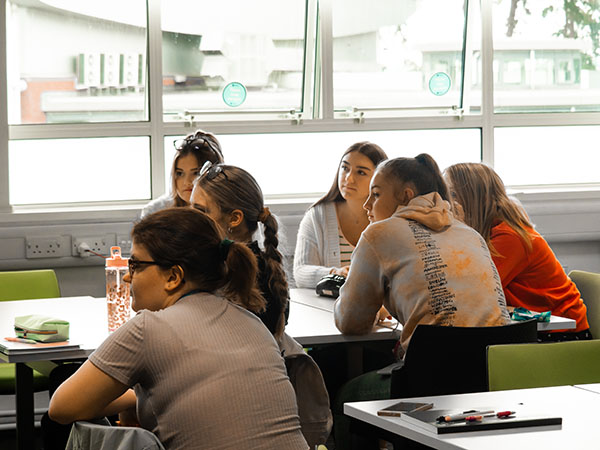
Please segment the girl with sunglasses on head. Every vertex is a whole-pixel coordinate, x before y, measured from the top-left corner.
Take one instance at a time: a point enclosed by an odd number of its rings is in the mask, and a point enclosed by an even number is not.
[[[129,274],[124,279],[131,284],[134,310],[139,313],[109,336],[76,373],[60,386],[52,398],[49,409],[50,418],[62,424],[126,411],[120,419],[127,424],[137,420],[141,426],[155,433],[166,449],[204,449],[255,448],[308,449],[307,444],[301,433],[294,390],[290,382],[277,344],[258,318],[251,313],[261,311],[266,303],[256,287],[257,266],[255,257],[245,244],[223,239],[218,225],[205,214],[190,208],[171,208],[150,215],[135,225],[132,232],[133,242]]]
[[[219,141],[212,133],[199,130],[185,138],[173,141],[176,151],[171,170],[171,191],[148,203],[141,213],[141,217],[166,208],[176,206],[189,206],[193,183],[205,161],[209,161],[215,164],[223,163],[224,159]]]
[[[369,182],[378,163],[388,158],[386,154],[378,145],[368,142],[358,142],[349,147],[342,155],[335,178],[329,192],[316,202],[306,213],[299,226],[294,259],[294,278],[297,286],[301,288],[314,288],[321,278],[329,274],[347,275],[351,254],[362,232],[368,225],[368,218],[362,206],[368,195]]]
[[[196,180],[191,197],[191,206],[204,212],[216,221],[226,237],[246,244],[257,257],[259,269],[259,288],[267,302],[266,310],[257,314],[276,338],[281,338],[287,318],[289,294],[287,280],[283,266],[283,257],[278,248],[279,241],[278,234],[279,225],[275,217],[265,205],[261,188],[253,177],[246,171],[238,167],[227,165],[213,165],[207,162]],[[260,222],[263,226],[263,251],[254,237]]]
[[[499,273],[508,305],[524,308],[539,312],[550,310],[553,315],[568,317],[576,320],[576,329],[570,332],[562,331],[537,333],[540,340],[554,341],[592,339],[587,320],[586,307],[576,286],[569,278],[548,244],[534,228],[522,207],[509,198],[502,180],[492,168],[480,163],[463,163],[453,165],[446,169],[445,176],[455,202],[463,212],[463,221],[480,233],[487,243]]]

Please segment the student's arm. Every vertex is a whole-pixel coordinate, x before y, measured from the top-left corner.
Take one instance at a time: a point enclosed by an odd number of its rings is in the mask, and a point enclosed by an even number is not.
[[[503,288],[509,285],[524,269],[528,263],[528,257],[525,245],[520,236],[515,232],[511,230],[495,230],[490,241],[499,255],[492,257],[500,276]]]
[[[323,250],[318,247],[317,242],[316,218],[313,210],[308,210],[302,220],[298,230],[293,269],[296,286],[300,288],[315,288],[319,280],[330,273],[333,268],[323,266],[322,256]]]
[[[79,369],[56,390],[50,402],[49,413],[50,418],[59,423],[65,424],[80,420],[91,419],[114,414],[118,412],[135,406],[135,394],[124,384],[104,373],[90,362],[86,361]]]
[[[334,306],[334,316],[336,325],[343,334],[368,334],[379,317],[378,313],[385,297],[385,279],[379,259],[363,234],[354,251],[348,277],[340,291],[340,295]]]

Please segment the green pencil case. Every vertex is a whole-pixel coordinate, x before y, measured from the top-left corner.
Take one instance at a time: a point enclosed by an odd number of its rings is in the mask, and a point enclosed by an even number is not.
[[[54,342],[65,341],[69,339],[69,322],[67,321],[47,316],[34,314],[23,316],[15,317],[14,326],[16,336],[20,338],[31,339],[40,342]]]

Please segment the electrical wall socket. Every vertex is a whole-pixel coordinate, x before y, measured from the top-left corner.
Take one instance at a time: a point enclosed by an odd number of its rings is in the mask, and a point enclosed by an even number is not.
[[[131,235],[119,234],[116,237],[116,245],[120,247],[121,249],[121,254],[124,255],[130,255],[131,251],[132,243]]]
[[[95,252],[104,256],[109,256],[110,248],[115,245],[115,234],[108,234],[101,236],[79,237],[73,237],[71,248],[72,248],[71,252],[72,256],[84,256],[79,253],[80,245],[85,243],[91,251]],[[85,256],[92,256],[89,252]]]
[[[69,249],[71,242],[70,236],[42,236],[38,237],[26,237],[26,259],[45,258],[64,257],[72,255],[70,254]]]

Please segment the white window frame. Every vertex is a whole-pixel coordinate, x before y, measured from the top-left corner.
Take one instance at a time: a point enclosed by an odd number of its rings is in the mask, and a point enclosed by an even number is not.
[[[154,199],[164,193],[169,181],[164,179],[164,135],[185,135],[197,128],[209,129],[217,135],[233,134],[311,132],[364,131],[477,128],[481,129],[482,161],[493,166],[494,158],[494,130],[498,127],[600,125],[600,113],[540,113],[530,114],[494,113],[493,87],[492,0],[481,0],[482,40],[481,44],[482,76],[482,106],[480,115],[461,114],[423,117],[393,117],[393,113],[386,112],[364,117],[336,117],[333,106],[332,41],[331,0],[307,0],[307,27],[303,103],[303,115],[291,115],[285,120],[265,117],[261,119],[227,120],[222,114],[223,119],[206,121],[165,122],[163,118],[161,61],[162,57],[161,0],[148,0],[148,60],[149,120],[145,122],[78,124],[8,125],[5,22],[6,24],[6,2],[0,0],[0,56],[0,223],[53,220],[60,221],[95,220],[131,220],[136,217],[141,206],[140,202],[128,202],[14,207],[9,204],[8,140],[44,138],[77,138],[133,136],[149,136],[151,155],[151,186]],[[538,192],[542,190],[553,191],[532,186],[520,193],[520,198],[533,201],[558,199],[581,198],[581,192]],[[587,188],[586,198],[600,199],[600,185]],[[282,203],[292,205],[299,200],[290,199]],[[315,64],[315,52],[320,54],[320,60]],[[466,82],[463,91],[470,89],[470,83]],[[467,81],[471,70],[464,74]]]

